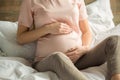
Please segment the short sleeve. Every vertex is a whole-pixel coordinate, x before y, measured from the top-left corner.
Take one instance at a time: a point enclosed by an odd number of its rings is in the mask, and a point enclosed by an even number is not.
[[[23,25],[27,27],[31,27],[33,23],[33,19],[32,14],[33,14],[31,4],[31,0],[23,0],[20,11],[18,21],[18,25]]]
[[[88,17],[86,8],[84,0],[78,0],[79,12],[79,19],[82,20],[86,19]]]

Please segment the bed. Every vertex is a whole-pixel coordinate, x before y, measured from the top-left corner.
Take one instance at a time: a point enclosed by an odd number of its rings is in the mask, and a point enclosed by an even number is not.
[[[35,47],[35,43],[32,43],[24,45],[19,45],[16,43],[16,39],[17,23],[18,25],[17,21],[13,22],[9,21],[2,21],[1,19],[0,24],[0,80],[60,80],[55,73],[49,71],[45,72],[37,72],[36,70],[31,67],[30,61],[33,61],[34,57]],[[108,0],[96,0],[98,1],[90,2],[87,6],[88,17],[89,23],[91,27],[91,30],[93,34],[93,41],[91,45],[91,47],[93,47],[107,37],[113,35],[120,35],[120,24],[116,25],[118,26],[116,28],[115,25],[113,21],[113,15],[110,6],[110,1]],[[87,80],[105,80],[105,76],[107,71],[106,64],[107,63],[101,64],[103,65],[88,68],[80,71],[89,79]]]

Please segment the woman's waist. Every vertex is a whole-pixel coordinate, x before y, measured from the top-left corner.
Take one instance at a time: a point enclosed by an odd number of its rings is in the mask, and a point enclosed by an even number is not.
[[[79,47],[83,44],[82,43],[81,40],[77,39],[79,40],[62,40],[57,42],[57,41],[43,42],[38,42],[37,47],[37,51],[36,49],[37,53],[36,51],[36,56],[38,56],[42,57],[47,56],[47,55],[57,51],[65,53],[67,51],[72,48]]]
[[[55,52],[61,52],[65,54],[68,50],[72,48],[81,47],[81,43],[80,43],[76,41],[75,43],[71,42],[73,43],[69,43],[65,44],[67,43],[63,44],[59,43],[58,44],[54,44],[54,43],[49,44],[45,45],[47,44],[42,45],[38,44],[37,46],[36,55],[36,60],[37,58],[41,60],[42,59]]]
[[[71,48],[77,47],[82,45],[82,41],[79,39],[64,39],[60,40],[58,39],[54,40],[56,39],[52,40],[53,39],[49,40],[43,41],[38,41],[37,45],[37,49],[41,51],[47,51],[45,50],[51,51],[49,50],[56,51],[54,50],[59,51],[65,51]]]
[[[71,48],[77,47],[82,45],[82,42],[80,36],[81,38],[81,36],[74,32],[72,32],[72,33],[64,35],[52,35],[42,38],[39,39],[37,44],[37,48],[36,52],[37,50],[36,56],[42,56],[43,58],[43,56],[53,52],[59,51],[64,53],[65,52]]]
[[[62,48],[69,47],[77,45],[80,45],[81,43],[81,36],[79,35],[75,32],[71,32],[70,34],[62,35],[50,35],[46,37],[40,38],[38,41],[38,47],[42,48],[45,47],[50,47],[48,46],[55,48],[60,47],[58,48],[64,47]]]
[[[78,32],[72,31],[71,33],[65,34],[52,34],[54,35],[50,34],[45,36],[38,39],[38,42],[42,42],[51,41],[57,41],[70,40],[74,41],[75,40],[81,39],[81,34],[76,33]]]

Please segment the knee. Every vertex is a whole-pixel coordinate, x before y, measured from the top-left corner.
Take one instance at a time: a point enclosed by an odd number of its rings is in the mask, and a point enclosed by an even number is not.
[[[49,56],[53,58],[51,59],[58,59],[65,54],[61,52],[55,52],[53,53]]]
[[[53,54],[52,52],[52,56],[51,54],[52,59],[59,61],[68,60],[69,59],[64,53],[60,52],[54,52]]]
[[[111,36],[107,38],[107,41],[108,45],[114,46],[113,45],[117,44],[118,40],[118,36]]]
[[[113,54],[116,49],[118,42],[118,36],[111,36],[107,38],[106,41],[106,48],[105,49],[107,53],[112,53]]]
[[[64,54],[65,53],[59,52],[55,52],[50,55],[56,57]]]

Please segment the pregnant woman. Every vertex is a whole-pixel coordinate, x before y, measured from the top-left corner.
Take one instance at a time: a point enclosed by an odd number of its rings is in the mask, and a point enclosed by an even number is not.
[[[49,71],[49,70],[54,72],[63,80],[87,80],[86,77],[77,69],[82,69],[91,66],[99,65],[103,63],[108,59],[108,62],[111,63],[110,59],[115,55],[120,55],[120,51],[116,52],[116,48],[117,44],[119,38],[116,36],[108,38],[105,40],[103,42],[93,49],[89,49],[91,42],[92,38],[90,30],[87,19],[87,15],[84,0],[24,0],[22,4],[20,13],[18,21],[18,26],[17,39],[19,44],[24,44],[36,41],[37,43],[35,62],[33,67],[37,69],[39,71]],[[112,68],[108,66],[109,72],[108,80],[114,75],[118,78],[120,70],[117,68]],[[115,62],[109,65],[114,65],[118,67],[119,64],[115,65],[117,62],[113,60]],[[111,45],[116,47],[112,49],[108,49],[112,46]],[[106,57],[108,53],[113,56],[107,57]],[[99,57],[100,59],[96,62],[95,58],[99,59],[96,57]],[[116,54],[110,54],[111,51]],[[106,52],[106,46],[108,45],[107,50]],[[35,27],[33,29],[33,23]],[[108,43],[114,43],[110,45]],[[103,57],[103,59],[101,58],[99,56]],[[116,59],[116,56],[113,57]],[[120,80],[120,79],[116,79],[116,80]]]

